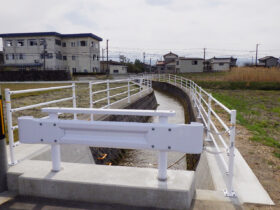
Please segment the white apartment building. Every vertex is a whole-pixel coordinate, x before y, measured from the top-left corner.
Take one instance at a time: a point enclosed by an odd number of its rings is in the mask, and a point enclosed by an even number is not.
[[[1,34],[0,35],[3,41],[4,63],[2,66],[17,69],[22,69],[29,70],[27,69],[56,70],[68,70],[72,72],[100,72],[100,44],[101,38],[91,33],[75,34],[62,34],[55,32],[38,32],[36,33],[23,33]]]

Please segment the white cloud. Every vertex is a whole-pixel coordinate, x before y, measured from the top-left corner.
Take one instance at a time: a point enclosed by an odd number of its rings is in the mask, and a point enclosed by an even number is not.
[[[235,49],[246,50],[242,52],[237,52],[216,51],[212,50],[212,54],[216,53],[225,54],[241,54],[246,57],[251,56],[248,50],[254,50],[255,43],[261,43],[260,52],[264,54],[273,53],[280,56],[280,29],[279,25],[280,13],[280,0],[268,0],[264,1],[258,0],[197,0],[193,1],[177,0],[108,0],[104,1],[92,0],[62,0],[58,1],[52,0],[44,1],[28,0],[22,1],[10,0],[1,2],[2,9],[0,15],[0,33],[47,31],[56,31],[62,33],[74,33],[91,32],[106,39],[110,39],[110,46],[118,46],[119,51],[123,54],[126,48],[139,52],[144,50],[151,53],[162,53],[166,50],[173,50],[185,54],[197,56],[202,54],[202,48],[207,47],[210,56],[211,49]],[[269,49],[279,49],[279,51],[264,51]],[[200,48],[195,50],[189,50],[193,48]]]

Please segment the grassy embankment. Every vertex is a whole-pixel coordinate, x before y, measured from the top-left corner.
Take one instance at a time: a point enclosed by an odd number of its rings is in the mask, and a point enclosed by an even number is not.
[[[229,72],[215,73],[189,74],[184,74],[182,75],[193,80],[203,87],[212,92],[214,97],[231,109],[237,109],[237,117],[238,123],[242,125],[252,132],[253,136],[249,139],[253,141],[261,142],[263,144],[274,148],[274,155],[280,159],[280,80],[280,69],[274,68],[270,69],[264,68],[247,68],[237,68],[233,69]]]

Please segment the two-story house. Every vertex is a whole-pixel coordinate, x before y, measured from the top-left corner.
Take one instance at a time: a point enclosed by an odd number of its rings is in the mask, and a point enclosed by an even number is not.
[[[34,33],[22,33],[0,34],[3,40],[4,62],[3,67],[10,67],[16,69],[22,69],[26,70],[30,69],[53,70],[68,70],[72,72],[100,72],[100,44],[101,38],[91,33],[75,34],[62,34],[55,32],[38,32]]]

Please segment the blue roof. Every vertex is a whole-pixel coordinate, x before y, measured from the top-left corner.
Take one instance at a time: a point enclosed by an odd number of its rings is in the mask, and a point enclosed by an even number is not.
[[[71,34],[62,34],[55,32],[33,32],[31,33],[14,33],[0,34],[0,37],[4,38],[15,37],[24,37],[41,36],[56,36],[62,38],[71,38],[86,37],[90,37],[99,41],[102,41],[103,39],[91,33],[87,33]]]

